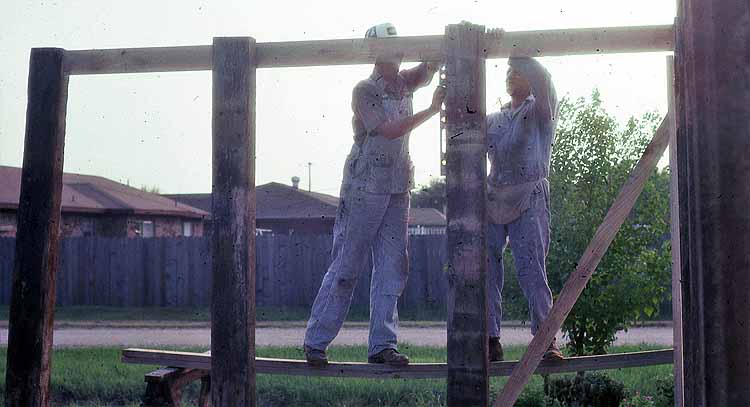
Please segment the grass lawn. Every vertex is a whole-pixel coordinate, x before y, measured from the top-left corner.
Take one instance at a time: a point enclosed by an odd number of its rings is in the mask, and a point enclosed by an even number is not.
[[[257,378],[260,406],[334,406],[338,407],[361,406],[441,406],[445,404],[445,380],[392,380],[320,378],[261,375]],[[56,406],[137,406],[145,388],[142,376],[156,366],[128,365],[119,362],[120,348],[73,348],[55,350],[53,357],[52,391]],[[629,390],[649,394],[655,393],[655,377],[670,375],[672,365],[606,371],[611,377],[624,383]],[[402,345],[401,350],[408,354],[413,362],[446,362],[445,348],[417,347]],[[329,354],[332,360],[345,361],[364,361],[366,353],[365,346],[332,347]],[[264,347],[258,349],[258,356],[302,359],[302,350],[295,348]],[[532,402],[542,394],[542,378],[535,376],[516,406],[537,406]],[[519,359],[525,347],[509,347],[506,351],[506,359]],[[504,383],[506,378],[496,378],[491,381],[491,391],[494,397]],[[624,352],[656,348],[647,346],[616,347],[612,352]],[[0,377],[5,377],[6,348],[0,348]],[[186,399],[195,400],[199,386],[195,384],[186,391]],[[0,403],[4,392],[4,379],[0,384]]]

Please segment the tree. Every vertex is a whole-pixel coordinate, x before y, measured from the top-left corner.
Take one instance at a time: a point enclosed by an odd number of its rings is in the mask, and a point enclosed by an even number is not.
[[[434,208],[442,212],[445,212],[446,198],[446,186],[444,178],[432,178],[427,186],[421,186],[412,191],[411,202],[411,206],[419,208]]]
[[[661,120],[656,113],[646,113],[639,119],[631,118],[622,130],[614,119],[602,109],[599,93],[595,90],[590,101],[562,99],[557,133],[553,150],[550,180],[551,185],[552,239],[548,261],[548,276],[554,292],[559,292],[582,254]],[[569,338],[568,348],[576,355],[604,353],[614,340],[616,332],[645,317],[654,317],[663,298],[669,294],[670,273],[668,172],[656,170],[648,181],[633,211],[626,220],[586,288],[563,325],[563,330]]]
[[[142,185],[140,189],[142,191],[155,194],[159,194],[160,193],[160,189],[158,186],[154,185],[155,186]]]

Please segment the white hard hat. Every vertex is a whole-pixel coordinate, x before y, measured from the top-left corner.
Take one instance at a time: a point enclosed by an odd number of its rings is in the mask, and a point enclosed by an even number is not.
[[[395,26],[390,23],[383,23],[374,26],[370,28],[366,31],[365,38],[378,38],[397,37],[397,32]]]

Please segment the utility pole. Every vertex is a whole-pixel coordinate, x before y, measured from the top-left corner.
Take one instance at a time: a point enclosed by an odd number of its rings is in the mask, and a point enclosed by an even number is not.
[[[312,162],[308,162],[308,191],[311,192],[311,170]]]

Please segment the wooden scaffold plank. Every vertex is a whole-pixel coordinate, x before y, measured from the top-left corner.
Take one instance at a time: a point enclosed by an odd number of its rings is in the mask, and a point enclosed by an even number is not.
[[[387,379],[443,379],[448,377],[448,365],[444,363],[412,363],[403,367],[354,362],[329,362],[328,367],[312,367],[302,360],[259,358],[255,360],[256,373],[262,374],[322,377]],[[672,363],[673,349],[568,358],[562,361],[543,361],[536,369],[535,374],[546,374],[615,369],[668,364]],[[211,370],[211,354],[131,348],[122,350],[122,362],[130,364],[138,364],[170,366],[188,369]],[[489,364],[489,375],[494,377],[509,376],[519,361],[494,362]]]

